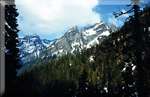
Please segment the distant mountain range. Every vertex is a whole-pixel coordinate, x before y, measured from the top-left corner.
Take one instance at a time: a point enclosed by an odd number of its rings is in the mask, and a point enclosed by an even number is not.
[[[18,46],[20,50],[20,56],[22,63],[24,66],[33,63],[38,58],[42,59],[51,58],[54,56],[60,56],[64,54],[71,53],[80,52],[81,50],[90,48],[95,45],[100,43],[103,39],[103,38],[108,36],[110,33],[112,29],[116,29],[115,26],[111,26],[111,27],[101,22],[81,28],[77,28],[79,27],[75,26],[71,28],[61,37],[57,39],[53,40],[41,39],[40,36],[36,35],[25,36],[24,38],[19,38],[19,44]]]
[[[27,64],[26,63],[31,61],[32,60],[37,58],[38,57],[39,57],[40,52],[45,49],[52,43],[53,43],[54,40],[52,41],[44,39],[41,39],[40,36],[36,35],[32,35],[30,36],[26,36],[22,38],[19,38],[19,43],[18,47],[20,51],[20,57],[23,63],[23,64]]]

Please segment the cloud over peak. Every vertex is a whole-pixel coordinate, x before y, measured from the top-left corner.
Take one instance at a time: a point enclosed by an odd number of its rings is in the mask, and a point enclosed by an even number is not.
[[[98,3],[98,0],[16,0],[16,2],[20,15],[18,19],[19,21],[19,27],[22,32],[37,32],[37,34],[43,33],[48,34],[53,34],[57,32],[62,32],[66,29],[72,26],[77,25],[84,25],[89,24],[100,21],[100,16],[92,10]]]

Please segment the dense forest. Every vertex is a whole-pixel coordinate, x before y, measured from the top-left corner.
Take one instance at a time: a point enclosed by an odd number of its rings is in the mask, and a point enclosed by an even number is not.
[[[103,41],[98,45],[96,45],[91,48],[82,50],[81,52],[77,52],[73,54],[69,53],[55,58],[50,59],[40,60],[40,59],[35,62],[35,65],[19,77],[16,78],[14,68],[19,68],[18,66],[19,62],[16,63],[18,61],[17,57],[18,49],[14,47],[16,47],[17,40],[15,40],[17,36],[17,29],[12,31],[15,33],[10,33],[10,31],[6,24],[6,30],[8,34],[6,34],[6,46],[9,51],[6,54],[6,62],[8,70],[6,70],[8,78],[13,77],[7,80],[12,85],[8,85],[8,90],[6,90],[6,95],[20,96],[47,97],[149,97],[150,95],[150,60],[150,14],[150,8],[148,5],[141,11],[138,5],[133,5],[132,8],[134,14],[127,19],[122,27],[116,31],[111,33],[108,37],[104,37]],[[15,28],[17,25],[14,18],[12,19],[6,18],[6,19],[10,25]],[[10,14],[17,16],[16,9],[10,9],[12,10]],[[6,15],[10,10],[9,5],[6,10]],[[7,65],[11,63],[17,64],[14,67],[9,65]],[[14,89],[14,91],[10,91]],[[11,6],[10,7],[15,8]]]

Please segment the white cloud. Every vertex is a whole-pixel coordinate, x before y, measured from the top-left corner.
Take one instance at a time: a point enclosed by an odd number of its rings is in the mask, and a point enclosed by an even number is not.
[[[39,32],[39,34],[43,32],[43,33],[47,34],[51,34],[57,32],[62,32],[68,28],[75,25],[82,25],[94,23],[99,21],[100,18],[98,14],[92,11],[92,7],[93,8],[98,4],[98,0],[16,0],[16,4],[18,8],[20,15],[19,17],[22,17],[22,20],[21,18],[17,18],[19,19],[20,30],[24,32]]]
[[[131,4],[132,1],[136,1],[136,4],[141,3],[148,3],[149,0],[100,0],[101,5],[126,5]]]

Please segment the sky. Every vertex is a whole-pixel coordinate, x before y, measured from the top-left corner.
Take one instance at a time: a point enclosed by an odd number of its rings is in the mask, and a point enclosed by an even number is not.
[[[18,27],[20,31],[18,36],[22,37],[26,35],[31,35],[36,34],[40,36],[41,38],[45,38],[50,40],[61,37],[68,29],[74,26],[85,26],[89,24],[93,24],[101,21],[114,24],[117,26],[119,26],[123,24],[124,17],[125,18],[129,16],[128,14],[123,15],[120,19],[116,19],[112,14],[112,12],[116,12],[120,10],[124,13],[127,3],[128,5],[130,0],[114,0],[112,3],[112,0],[16,0],[16,4],[19,14],[18,18],[17,16],[19,27]]]

